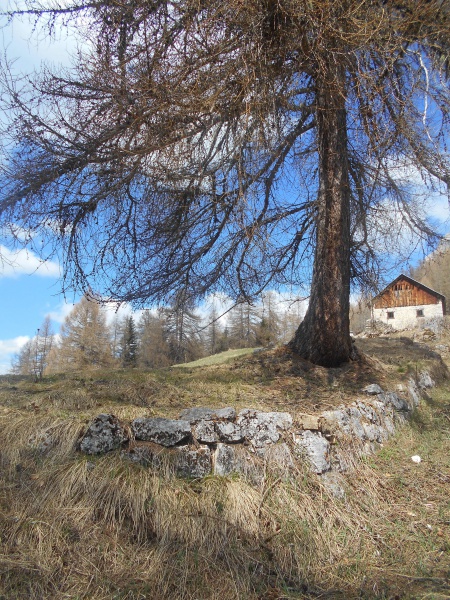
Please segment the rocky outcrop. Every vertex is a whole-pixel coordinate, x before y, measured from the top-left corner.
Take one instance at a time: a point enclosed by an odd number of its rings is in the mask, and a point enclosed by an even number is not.
[[[347,448],[358,456],[372,452],[395,433],[396,427],[404,423],[427,389],[435,384],[428,372],[421,372],[416,379],[408,380],[406,387],[395,391],[385,391],[377,384],[368,385],[361,392],[361,397],[347,406],[343,405],[316,415],[298,413],[295,420],[288,412],[264,412],[246,408],[238,413],[232,407],[217,409],[200,407],[183,410],[179,419],[152,418],[142,417],[136,419],[129,425],[122,423],[113,415],[100,415],[91,423],[80,442],[79,449],[88,454],[99,454],[122,448],[122,457],[145,466],[161,469],[166,468],[180,476],[200,478],[212,473],[223,476],[238,472],[252,480],[260,480],[268,465],[286,474],[302,462],[319,475],[340,495],[339,474],[351,468],[353,462]]]

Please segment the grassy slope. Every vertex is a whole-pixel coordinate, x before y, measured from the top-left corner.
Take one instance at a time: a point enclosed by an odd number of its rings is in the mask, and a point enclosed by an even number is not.
[[[228,362],[233,359],[253,353],[258,348],[245,348],[241,349],[235,349],[229,350],[216,354],[188,363],[177,365],[175,367],[189,368],[196,367],[202,367],[206,366],[222,364]]]
[[[361,462],[357,471],[345,476],[346,500],[336,500],[306,468],[291,475],[268,472],[260,487],[254,487],[238,477],[209,477],[201,481],[182,480],[123,462],[116,453],[94,459],[74,453],[73,446],[91,416],[109,410],[125,419],[144,414],[176,416],[181,408],[191,405],[227,406],[257,406],[264,409],[319,410],[353,398],[365,382],[376,381],[388,388],[408,371],[433,362],[427,351],[390,340],[367,343],[364,351],[374,354],[366,363],[328,372],[289,358],[280,351],[242,358],[238,362],[199,369],[188,368],[147,373],[139,372],[91,373],[49,378],[38,384],[5,380],[0,384],[1,450],[0,495],[0,599],[55,598],[190,600],[263,600],[313,598],[450,598],[450,508],[450,382],[444,380],[415,414],[413,421],[375,455]],[[30,447],[30,437],[51,427],[59,444],[42,455]],[[415,453],[423,458],[419,466],[410,460]]]

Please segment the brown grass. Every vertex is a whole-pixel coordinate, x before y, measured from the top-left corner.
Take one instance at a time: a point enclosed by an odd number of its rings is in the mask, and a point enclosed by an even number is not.
[[[217,365],[201,371],[188,369],[153,372],[85,374],[73,378],[53,377],[39,383],[2,381],[0,391],[0,538],[0,599],[56,599],[257,600],[331,598],[425,598],[438,600],[450,597],[450,521],[449,502],[450,476],[450,384],[444,380],[405,428],[375,455],[357,463],[357,470],[342,477],[346,499],[337,499],[320,479],[301,467],[292,475],[269,471],[258,486],[237,477],[208,477],[202,480],[186,480],[123,461],[118,452],[97,458],[83,456],[73,451],[78,437],[92,415],[109,410],[126,419],[147,413],[176,415],[180,407],[196,404],[222,406],[227,404],[279,409],[294,406],[293,388],[309,389],[310,406],[341,401],[348,391],[350,399],[366,382],[400,381],[407,373],[398,372],[398,364],[380,361],[389,354],[375,355],[360,364],[330,373],[299,363],[277,350],[272,355],[252,356],[231,365]],[[55,446],[40,446],[49,428],[57,442]],[[423,462],[416,466],[409,457],[419,453]],[[247,382],[254,371],[264,381]],[[417,364],[432,358],[415,355]],[[408,356],[397,360],[415,362]]]

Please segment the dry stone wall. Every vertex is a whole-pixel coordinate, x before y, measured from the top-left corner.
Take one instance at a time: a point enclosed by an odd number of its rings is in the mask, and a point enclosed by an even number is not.
[[[246,408],[238,413],[231,407],[218,409],[200,407],[183,410],[177,419],[140,417],[129,423],[122,423],[112,414],[99,414],[88,427],[79,443],[79,450],[85,454],[96,455],[120,449],[122,458],[158,469],[169,469],[180,476],[199,478],[212,474],[223,475],[239,473],[254,481],[261,478],[267,465],[285,472],[295,469],[299,462],[306,462],[311,471],[333,482],[333,475],[350,469],[356,457],[373,452],[394,433],[397,427],[404,423],[419,402],[424,390],[435,385],[428,372],[421,372],[416,380],[411,378],[403,388],[395,392],[385,391],[376,383],[363,388],[361,397],[347,406],[343,405],[333,410],[325,411],[318,415],[300,414],[294,419],[288,412],[264,412]]]

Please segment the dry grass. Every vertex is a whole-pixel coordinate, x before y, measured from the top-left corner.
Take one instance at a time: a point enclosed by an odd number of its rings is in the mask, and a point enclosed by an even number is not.
[[[144,414],[174,414],[187,405],[257,405],[274,409],[291,408],[295,399],[285,389],[308,389],[313,403],[337,402],[348,393],[351,398],[366,381],[390,382],[403,377],[396,363],[382,363],[378,353],[359,365],[329,372],[300,363],[276,350],[272,355],[250,356],[234,364],[212,366],[205,370],[187,369],[148,373],[92,373],[69,378],[53,377],[39,383],[4,381],[0,384],[0,537],[0,599],[44,599],[267,600],[327,598],[443,599],[450,597],[450,521],[449,502],[450,476],[450,383],[444,380],[407,426],[377,454],[359,463],[357,469],[341,481],[347,492],[345,500],[336,499],[319,478],[300,468],[292,475],[269,472],[258,486],[237,477],[208,477],[200,481],[177,479],[172,475],[125,462],[116,452],[96,459],[75,453],[74,445],[90,416],[108,410],[127,418]],[[433,360],[428,356],[396,358],[414,364]],[[58,444],[45,446],[49,428]],[[412,454],[422,455],[420,466],[411,461]],[[264,381],[247,383],[252,372]]]

